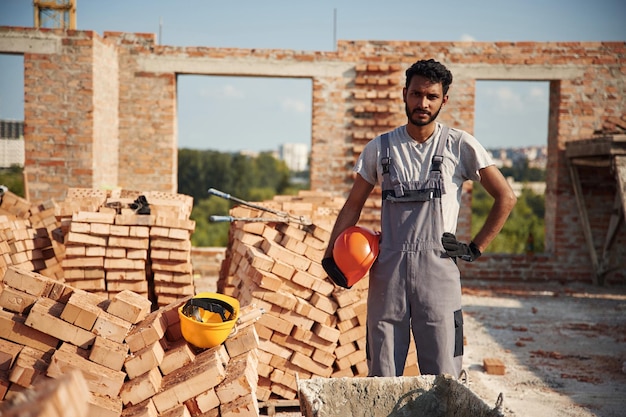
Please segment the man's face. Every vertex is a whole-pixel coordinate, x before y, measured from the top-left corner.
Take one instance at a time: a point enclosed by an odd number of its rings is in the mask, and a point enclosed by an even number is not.
[[[405,103],[405,109],[407,116],[409,122],[416,126],[426,126],[436,119],[441,109],[448,99],[448,96],[443,94],[443,87],[441,83],[434,83],[422,76],[413,76],[408,87],[403,89],[403,99]]]

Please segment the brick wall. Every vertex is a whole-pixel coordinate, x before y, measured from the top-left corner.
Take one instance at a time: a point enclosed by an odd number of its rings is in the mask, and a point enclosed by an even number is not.
[[[313,101],[311,159],[311,188],[346,194],[352,181],[351,168],[359,152],[371,137],[405,122],[401,93],[405,69],[418,58],[432,57],[448,65],[454,74],[449,103],[440,116],[442,122],[474,132],[475,80],[538,80],[550,82],[550,96],[546,206],[546,253],[533,256],[488,255],[473,264],[461,264],[465,278],[541,280],[590,280],[593,272],[580,221],[567,166],[564,143],[588,138],[602,129],[607,119],[623,119],[625,106],[626,44],[622,42],[467,42],[339,41],[335,52],[161,46],[155,44],[153,35],[105,32],[103,38],[92,32],[63,32],[4,27],[0,29],[0,52],[12,48],[10,40],[19,39],[33,46],[23,48],[25,67],[25,111],[26,169],[31,201],[62,197],[66,187],[89,187],[107,184],[130,189],[174,192],[177,184],[176,74],[296,77],[312,79]],[[611,173],[598,175],[589,171],[590,182],[584,185],[596,247],[601,250],[616,189]],[[364,222],[375,223],[380,205],[375,195],[362,213]],[[466,206],[461,211],[459,235],[468,238],[470,209]],[[626,233],[618,233],[618,259],[625,259]],[[624,281],[626,266],[608,275],[608,281]],[[107,105],[116,101],[114,88],[118,84],[117,111]],[[108,159],[98,160],[101,152],[109,152]],[[470,193],[465,194],[464,203],[470,203]]]
[[[105,40],[117,45],[120,51],[120,112],[119,119],[120,154],[119,186],[129,189],[144,190],[148,189],[166,192],[177,192],[177,139],[176,100],[176,75],[171,72],[156,72],[144,71],[137,62],[139,56],[151,57],[154,49],[155,36],[151,34],[131,34],[106,32]]]
[[[94,167],[93,188],[112,188],[119,185],[119,156],[118,152],[120,148],[119,135],[119,114],[118,110],[119,98],[119,91],[118,54],[115,46],[96,39],[93,46],[93,105],[94,109],[93,120],[93,153],[92,162]]]
[[[55,54],[24,53],[24,63],[25,173],[30,198],[37,200],[52,197],[62,197],[67,187],[92,186],[94,174],[93,169],[93,143],[94,139],[93,122],[94,112],[93,91],[93,34],[88,32],[69,32],[67,36],[58,35],[60,40]],[[53,31],[49,36],[58,33]]]

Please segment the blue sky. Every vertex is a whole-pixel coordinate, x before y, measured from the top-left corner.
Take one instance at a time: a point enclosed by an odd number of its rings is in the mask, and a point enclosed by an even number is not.
[[[79,30],[141,32],[156,33],[161,44],[184,46],[202,46],[333,51],[336,40],[506,41],[626,41],[626,3],[622,0],[527,0],[523,1],[487,0],[446,0],[439,2],[399,1],[395,0],[379,1],[287,1],[135,0],[77,0],[77,24]],[[310,143],[311,115],[311,84],[310,80],[185,76],[179,77],[179,147],[225,151],[248,150],[274,150],[281,143]],[[475,136],[488,148],[500,146],[508,147],[545,144],[547,136],[548,82],[509,82],[481,81],[477,86]],[[0,55],[0,119],[23,120],[22,58],[18,56]],[[33,26],[32,0],[0,0],[0,26]]]

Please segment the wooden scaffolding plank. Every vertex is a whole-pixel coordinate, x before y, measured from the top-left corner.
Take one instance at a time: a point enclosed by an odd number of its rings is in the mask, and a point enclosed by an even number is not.
[[[599,284],[599,263],[597,254],[594,247],[592,234],[587,210],[585,205],[579,176],[577,167],[572,162],[568,160],[568,164],[576,201],[583,229],[583,232],[587,245],[591,259],[593,268],[595,273],[593,279],[594,284]]]
[[[609,264],[610,254],[616,236],[626,217],[626,135],[613,135],[570,142],[566,143],[566,150],[567,162],[574,190],[575,197],[594,271],[593,283],[602,285],[606,274],[613,269]],[[577,166],[610,167],[614,173],[617,184],[617,189],[612,212],[603,248],[602,259],[599,258],[594,246],[589,217],[584,200]]]
[[[618,193],[620,197],[622,206],[622,213],[626,222],[626,155],[619,155],[614,157],[614,169],[618,187]]]

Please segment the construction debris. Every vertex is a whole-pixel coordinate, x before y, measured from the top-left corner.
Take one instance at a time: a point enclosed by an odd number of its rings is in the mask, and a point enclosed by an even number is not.
[[[500,359],[496,358],[483,358],[483,366],[487,374],[496,375],[505,375],[505,366],[504,362]]]
[[[468,388],[450,375],[429,376],[405,377],[352,378],[337,378],[333,379],[317,378],[299,381],[299,397],[303,415],[307,417],[328,417],[341,416],[364,417],[411,417],[415,416],[430,417],[503,417],[501,409],[503,398],[499,397],[495,408],[490,408]]]

